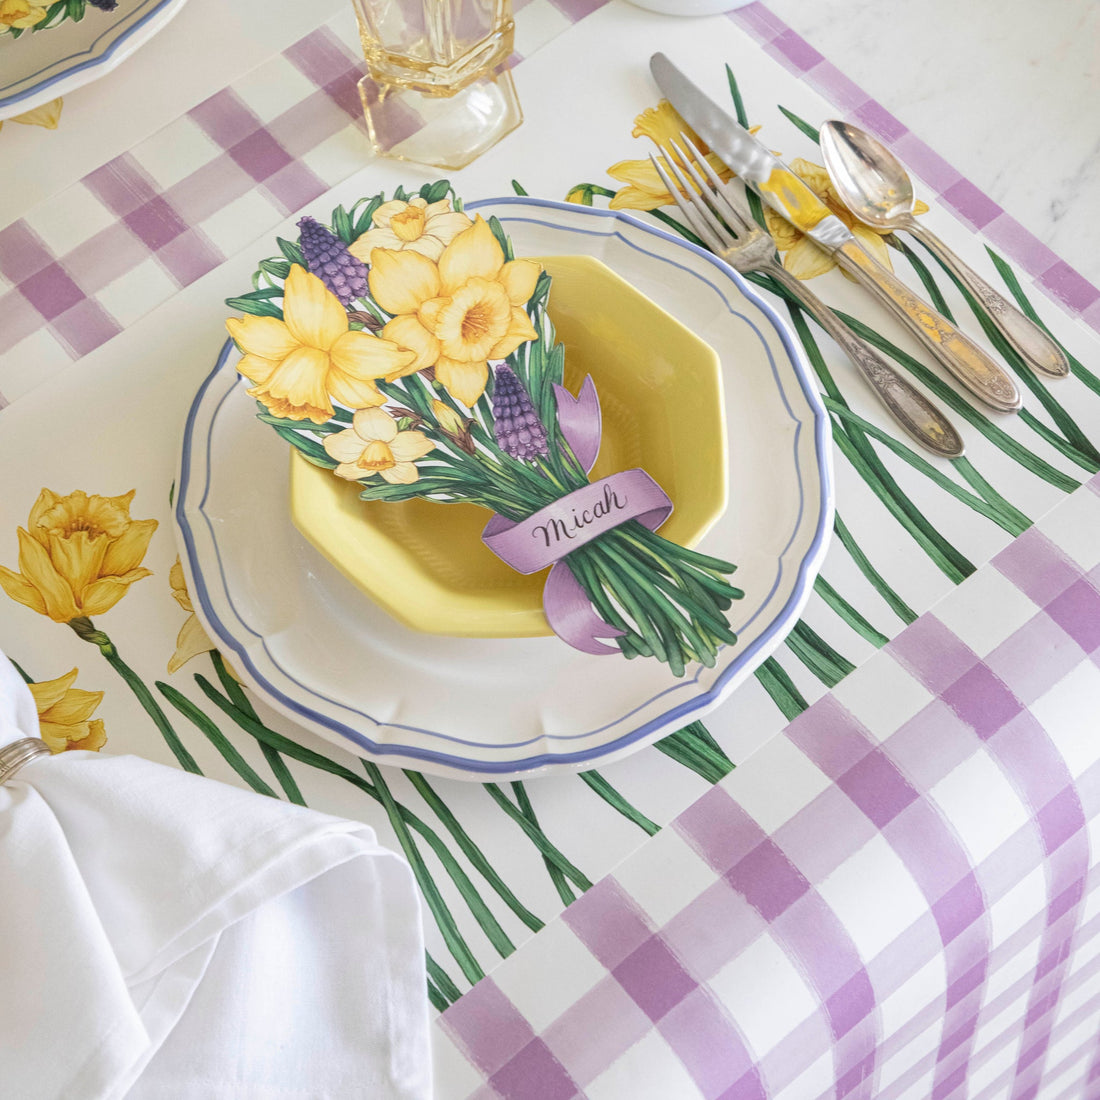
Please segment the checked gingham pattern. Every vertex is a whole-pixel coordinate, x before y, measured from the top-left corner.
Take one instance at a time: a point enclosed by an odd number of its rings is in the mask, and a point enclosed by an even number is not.
[[[734,1100],[962,1100],[1093,1100],[1100,1095],[1100,768],[1096,762],[1097,715],[1080,712],[1080,699],[1100,698],[1100,478],[1096,478],[964,583],[568,909],[530,944],[495,970],[437,1020],[438,1078],[444,1099],[571,1100],[575,1097]]]
[[[353,46],[358,38],[350,8],[343,15],[308,36],[0,232],[0,409],[75,359],[81,358],[362,167],[368,151],[356,85],[364,66]],[[944,205],[985,237],[1073,315],[1100,332],[1100,291],[1067,265],[759,2],[730,13],[730,19],[757,40],[765,51],[894,148]],[[601,7],[608,0],[515,0],[518,41],[528,54]]]

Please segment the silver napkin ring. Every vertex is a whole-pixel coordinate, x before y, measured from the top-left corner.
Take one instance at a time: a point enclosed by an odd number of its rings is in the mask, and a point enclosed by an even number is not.
[[[49,755],[51,751],[45,742],[38,738],[25,738],[8,745],[0,749],[0,786],[12,779],[21,768],[30,761],[42,755]]]

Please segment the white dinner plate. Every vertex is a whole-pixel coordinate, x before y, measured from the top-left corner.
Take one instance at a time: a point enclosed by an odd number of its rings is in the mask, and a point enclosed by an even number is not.
[[[499,216],[519,255],[593,254],[712,346],[721,358],[728,434],[729,506],[698,547],[739,566],[733,580],[746,594],[728,612],[739,642],[720,651],[715,668],[691,666],[679,680],[656,660],[584,655],[556,638],[470,639],[423,634],[403,626],[367,598],[296,531],[288,514],[288,445],[255,417],[255,403],[233,367],[240,353],[228,342],[189,410],[174,504],[182,557],[196,613],[248,685],[287,717],[354,752],[394,764],[460,778],[483,779],[585,769],[621,757],[705,714],[728,697],[779,644],[798,618],[823,557],[833,521],[829,422],[799,347],[776,311],[722,260],[628,214],[527,198],[505,198],[469,204],[466,209]]]
[[[119,0],[115,11],[106,12],[88,5],[84,16],[78,23],[68,20],[54,27],[39,31],[28,30],[16,40],[7,35],[0,36],[0,120],[28,111],[94,80],[110,71],[163,28],[182,8],[186,0]]]

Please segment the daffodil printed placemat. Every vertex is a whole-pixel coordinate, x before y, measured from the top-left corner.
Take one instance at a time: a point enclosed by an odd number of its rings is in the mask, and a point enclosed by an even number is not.
[[[224,341],[225,300],[241,295],[264,252],[251,247],[4,411],[0,443],[0,645],[32,682],[50,745],[133,752],[366,822],[409,857],[426,901],[432,1004],[442,1009],[813,702],[1100,469],[1100,386],[1093,338],[1025,286],[1011,266],[983,254],[968,232],[934,205],[922,218],[1049,326],[1074,358],[1073,377],[1049,384],[1032,376],[989,338],[1026,390],[1023,414],[988,418],[955,393],[881,312],[792,235],[781,235],[784,261],[944,405],[966,436],[967,457],[950,463],[929,460],[898,438],[838,351],[773,287],[759,283],[789,313],[833,419],[838,506],[833,545],[803,619],[758,675],[704,721],[610,767],[522,783],[464,784],[376,766],[312,738],[250,696],[201,631],[180,571],[170,518],[178,442],[185,413]],[[639,24],[626,33],[610,8],[586,20],[526,62],[525,126],[452,183],[464,197],[499,194],[511,179],[533,194],[629,208],[679,234],[675,211],[646,170],[648,153],[668,142],[673,119],[635,74],[654,49],[692,57],[692,74],[712,97],[727,104],[789,161],[820,165],[813,129],[834,111],[727,23],[701,41],[686,21],[667,24],[660,40]],[[403,165],[374,165],[276,228],[277,235],[301,248],[302,218],[330,227],[333,210],[384,191],[388,197],[350,242],[324,240],[332,280],[358,277],[346,258],[367,234],[416,243],[427,259],[453,242],[445,210],[418,193],[425,180]],[[934,262],[898,240],[882,239],[880,250],[904,279],[920,286],[973,335],[985,332],[984,320]],[[419,441],[392,446],[400,433],[422,431],[410,421],[382,433],[367,423],[355,464],[367,453],[401,484]],[[444,417],[436,423],[460,439],[467,425]],[[736,385],[736,364],[727,364],[726,383]],[[613,60],[606,55],[611,34],[619,35]],[[256,476],[245,460],[235,477]],[[447,705],[463,706],[460,688]]]

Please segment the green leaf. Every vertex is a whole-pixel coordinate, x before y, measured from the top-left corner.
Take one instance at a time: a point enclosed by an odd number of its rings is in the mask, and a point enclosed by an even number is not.
[[[806,710],[809,705],[786,672],[774,657],[770,657],[756,669],[755,676],[789,722]]]
[[[85,13],[85,0],[66,0],[65,8],[68,18],[74,21],[80,21],[83,17]]]
[[[303,267],[307,267],[304,255],[299,244],[292,242],[278,236],[277,241],[278,247],[287,260],[293,264],[297,264]]]
[[[513,179],[511,182],[513,189],[517,195],[524,196],[529,196],[528,192],[517,180]]]
[[[156,687],[175,708],[202,732],[235,772],[256,792],[274,798],[278,797],[275,792],[254,770],[209,717],[179,691],[166,683],[155,680]]]
[[[338,464],[328,456],[322,445],[292,429],[279,425],[273,425],[275,431],[314,464],[327,469],[334,469]]]
[[[278,751],[264,742],[258,742],[262,752],[289,801],[305,807],[306,803],[287,765]],[[223,689],[238,708],[258,721],[258,716],[239,683],[230,674],[222,656],[217,649],[210,651],[209,655]]]
[[[371,228],[373,216],[383,202],[383,198],[381,194],[373,197],[365,203],[363,210],[359,212],[353,227],[353,240],[357,239]],[[360,204],[356,203],[349,212],[354,215]]]
[[[342,205],[332,211],[332,231],[346,244],[350,244],[354,239],[351,216]]]
[[[265,260],[260,263],[259,267],[261,271],[275,279],[284,280],[288,277],[291,267],[290,263],[286,261]]]
[[[544,922],[522,904],[493,867],[480,848],[469,835],[454,814],[422,774],[405,769],[404,774],[454,839],[462,852],[519,919],[535,933],[544,927]]]
[[[612,808],[640,828],[650,837],[661,831],[658,825],[639,811],[615,788],[598,771],[580,772],[580,778],[602,799]]]
[[[272,317],[283,320],[283,313],[280,307],[269,301],[262,301],[242,297],[226,299],[226,304],[230,309],[255,316]]]
[[[785,108],[781,105],[777,105],[781,113],[804,134],[808,137],[816,144],[820,144],[820,134],[818,130],[793,112]]]
[[[874,567],[837,512],[834,517],[834,529],[838,538],[866,579],[901,620],[907,625],[915,622],[918,616]]]
[[[726,63],[727,80],[737,119],[740,125],[748,129],[750,125],[745,109],[738,83],[730,66]]]
[[[814,588],[828,606],[854,631],[877,648],[880,648],[888,643],[889,639],[886,635],[879,631],[823,577],[819,574],[814,583]]]
[[[445,198],[452,190],[450,180],[442,179],[429,183],[425,183],[421,188],[419,194],[429,204],[440,201]]]
[[[506,261],[514,260],[514,253],[511,242],[504,230],[502,225],[497,217],[494,215],[489,218],[488,223],[504,254]]]
[[[408,201],[408,195],[403,186],[400,185],[394,189],[394,198],[400,201]]]

